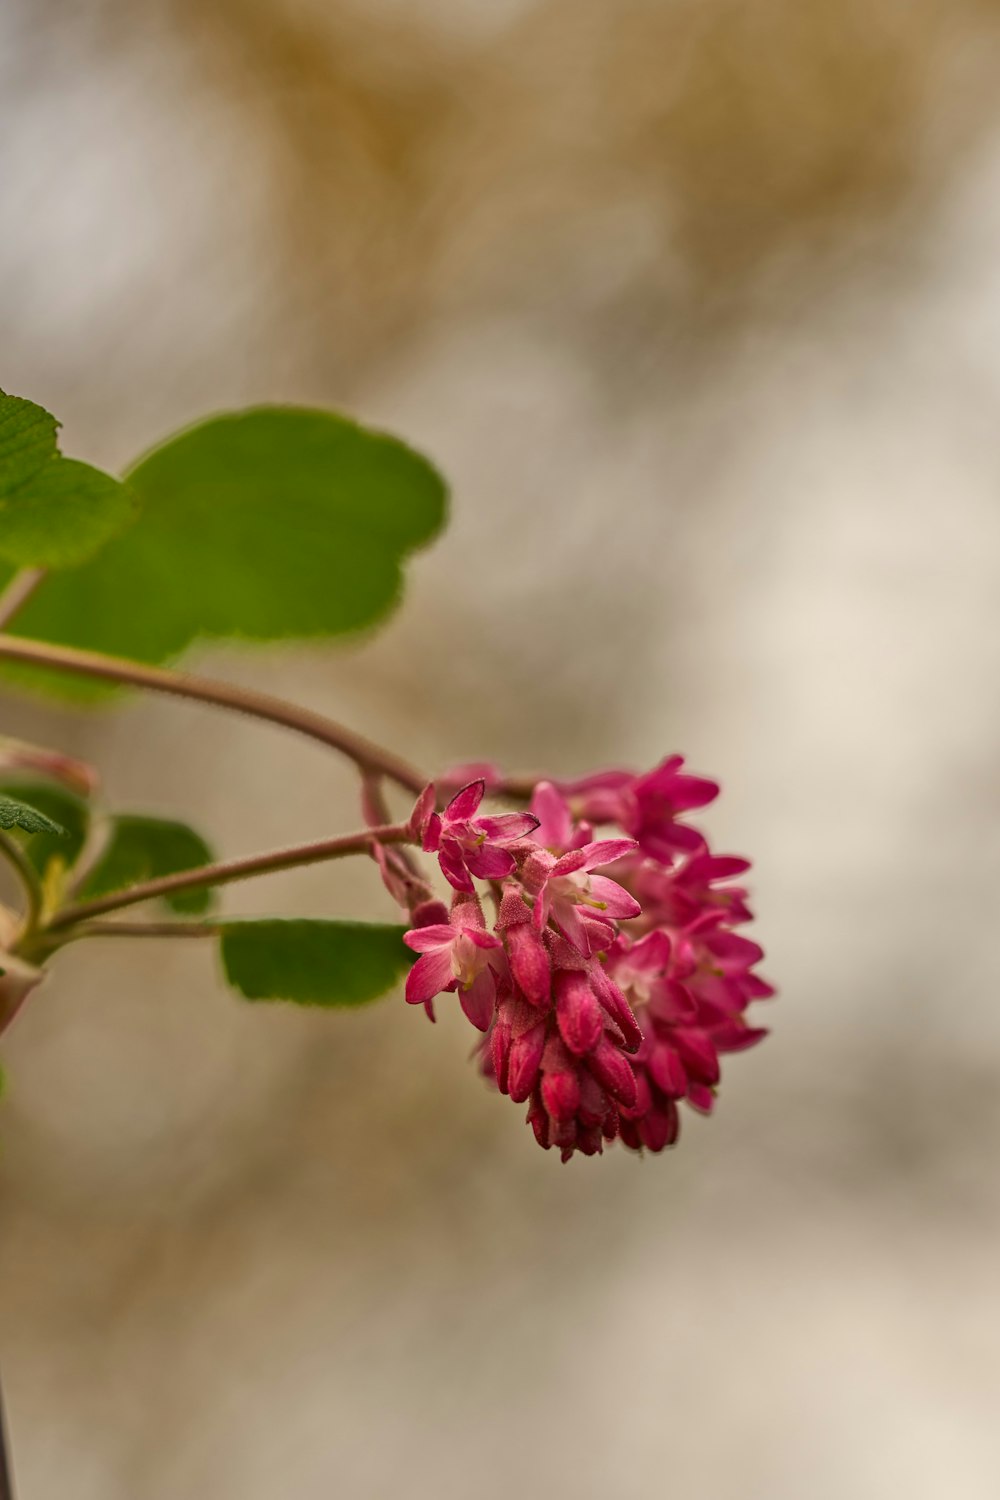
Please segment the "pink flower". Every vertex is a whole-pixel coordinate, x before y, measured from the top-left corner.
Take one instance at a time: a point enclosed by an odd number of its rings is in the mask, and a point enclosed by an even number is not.
[[[561,855],[572,849],[582,847],[592,840],[592,828],[588,823],[575,824],[569,804],[553,784],[547,781],[541,781],[536,785],[530,804],[530,811],[538,818],[538,826],[534,834],[534,840],[554,855]]]
[[[743,1013],[751,1001],[773,993],[770,986],[751,971],[763,955],[759,946],[722,926],[727,913],[709,909],[685,932],[671,937],[656,929],[634,943],[622,935],[607,956],[607,973],[620,985],[643,1028],[643,1041],[632,1061],[637,1091],[635,1104],[621,1106],[619,1129],[622,1142],[633,1149],[659,1151],[676,1142],[680,1126],[677,1104],[683,1100],[704,1114],[711,1111],[720,1074],[719,1054],[747,1049],[766,1036],[766,1030],[749,1026]]]
[[[696,830],[678,821],[680,814],[703,806],[714,800],[719,792],[718,783],[682,772],[684,757],[677,755],[667,758],[649,773],[639,776],[620,770],[611,770],[571,783],[561,783],[558,788],[568,799],[578,815],[594,823],[616,823],[635,839],[646,854],[669,864],[678,851],[691,852],[703,847],[703,839]]]
[[[619,937],[608,955],[606,972],[630,997],[635,1006],[647,1006],[651,1004],[672,1017],[694,1019],[697,1012],[695,1001],[677,978],[672,945],[667,932],[654,930],[634,943],[624,936]]]
[[[585,954],[610,944],[616,934],[612,922],[637,917],[641,911],[639,903],[621,886],[609,878],[591,873],[633,851],[636,845],[632,839],[613,839],[591,842],[556,859],[543,850],[530,854],[524,862],[522,876],[526,889],[535,896],[534,923],[538,929],[544,928],[551,917],[568,941],[580,952]],[[584,907],[586,919],[580,914],[579,907]]]
[[[482,913],[477,899],[463,901],[456,899],[449,921],[415,927],[404,934],[404,942],[420,955],[407,976],[405,997],[410,1004],[423,1004],[433,1021],[432,999],[442,992],[458,991],[462,1011],[481,1032],[487,1030],[493,1017],[497,986],[494,966],[502,968],[502,945],[499,938],[486,931]]]
[[[744,887],[728,883],[736,876],[744,873],[751,867],[748,860],[732,856],[714,856],[706,850],[695,854],[676,869],[666,870],[655,861],[647,860],[638,865],[629,879],[629,886],[642,904],[645,921],[674,928],[685,928],[710,910],[723,914],[728,925],[737,925],[752,920],[753,915],[746,901],[747,892]]]
[[[439,814],[433,784],[419,798],[408,825],[413,838],[438,855],[442,871],[456,891],[450,914],[427,894],[402,850],[375,851],[390,891],[414,911],[406,942],[420,955],[406,983],[407,1000],[424,1004],[433,1020],[432,999],[443,991],[457,991],[465,1014],[484,1035],[479,1047],[482,1070],[510,1099],[528,1106],[527,1118],[539,1143],[569,1160],[576,1152],[592,1156],[616,1138],[634,1150],[660,1151],[677,1141],[682,1102],[706,1114],[713,1108],[722,1055],[751,1047],[767,1033],[747,1021],[749,1005],[774,993],[757,972],[763,950],[734,929],[752,919],[745,888],[737,882],[750,866],[742,858],[712,855],[702,834],[682,819],[717,796],[717,783],[685,773],[681,756],[670,757],[644,776],[615,768],[574,783],[537,782],[528,812],[479,817],[487,787],[519,797],[530,789],[523,779],[502,783],[491,765],[460,768],[467,781]],[[498,903],[495,935],[487,932],[474,881],[490,881]],[[617,824],[628,836],[593,840],[593,824]]]
[[[495,817],[474,817],[486,791],[485,780],[479,779],[463,787],[449,802],[443,813],[430,812],[423,831],[423,849],[429,852],[437,852],[441,869],[449,883],[458,891],[475,894],[472,876],[485,880],[502,880],[515,870],[515,859],[508,846],[525,838],[538,827],[538,819],[530,813],[505,814]]]
[[[717,797],[720,789],[718,783],[681,772],[684,757],[672,755],[651,772],[633,782],[629,790],[622,826],[635,837],[644,853],[668,863],[678,851],[693,851],[702,847],[705,841],[697,831],[677,821],[680,814],[706,805]]]
[[[623,1051],[623,1035],[605,1012],[584,970],[559,970],[554,980],[555,1003],[545,1015],[514,992],[500,999],[488,1049],[484,1053],[484,1070],[514,1102],[529,1102],[528,1120],[543,1148],[558,1147],[565,1162],[578,1150],[589,1156],[601,1151],[604,1141],[616,1138],[620,1107],[634,1105],[637,1097],[634,1073]]]

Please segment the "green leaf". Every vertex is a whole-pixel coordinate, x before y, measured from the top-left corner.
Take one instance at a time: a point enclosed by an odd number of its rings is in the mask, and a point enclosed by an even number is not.
[[[58,453],[56,433],[59,425],[53,416],[35,403],[0,392],[0,495],[23,484],[51,461]]]
[[[90,811],[87,800],[58,784],[11,777],[0,780],[0,798],[8,802],[23,803],[43,817],[51,827],[34,831],[25,844],[26,853],[39,873],[43,874],[53,858],[59,858],[68,868],[74,865],[85,844],[89,827]]]
[[[119,815],[113,819],[110,836],[102,852],[77,892],[80,899],[91,900],[155,878],[196,868],[211,863],[215,855],[200,834],[183,823],[149,816]],[[201,915],[212,907],[213,891],[204,889],[176,893],[165,898],[165,903],[177,913]]]
[[[83,562],[132,521],[136,506],[128,488],[116,479],[82,462],[61,457],[56,444],[56,419],[35,404],[0,392],[0,557],[17,566],[69,567]]]
[[[332,1007],[355,1007],[376,999],[391,989],[412,964],[413,955],[402,942],[403,926],[316,920],[250,920],[227,923],[220,942],[224,970],[229,983],[249,1000],[288,1000],[299,1004]]]
[[[144,508],[138,521],[84,566],[48,579],[17,618],[18,633],[155,662],[175,658],[200,637],[234,637],[261,641],[331,637],[372,625],[399,601],[404,556],[428,542],[442,526],[446,507],[445,485],[429,463],[402,443],[336,415],[308,409],[265,407],[211,419],[173,438],[141,460],[127,477]],[[50,678],[45,686],[66,686],[66,680]]]
[[[32,835],[45,833],[62,837],[66,837],[66,830],[35,808],[19,800],[0,794],[0,829],[7,831],[17,828]]]

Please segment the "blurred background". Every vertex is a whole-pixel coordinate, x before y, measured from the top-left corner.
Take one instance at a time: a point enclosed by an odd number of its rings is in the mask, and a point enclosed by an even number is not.
[[[317,705],[433,767],[477,756],[563,774],[680,751],[726,787],[705,823],[719,847],[752,855],[759,936],[780,991],[765,1046],[728,1062],[717,1117],[687,1120],[678,1151],[642,1162],[622,1152],[561,1167],[467,1065],[468,1027],[450,1014],[435,1029],[397,999],[343,1018],[239,1005],[196,945],[85,945],[53,977],[3,1043],[10,1090],[0,1116],[0,1347],[23,1500],[165,1500],[169,1497],[497,1500],[516,1494],[642,1500],[674,1490],[720,1500],[991,1500],[998,1494],[1000,1029],[995,921],[1000,731],[1000,4],[986,0],[550,0],[92,0],[6,0],[0,14],[0,384],[59,413],[66,452],[114,467],[205,411],[263,399],[334,404],[400,432],[435,457],[455,485],[451,531],[412,567],[406,603],[383,634],[348,650],[201,653],[201,665]],[[4,697],[0,728],[95,759],[115,805],[187,816],[232,855],[355,824],[353,779],[318,749],[201,709],[146,701],[94,715]],[[231,910],[390,915],[372,871],[355,863],[229,891]]]

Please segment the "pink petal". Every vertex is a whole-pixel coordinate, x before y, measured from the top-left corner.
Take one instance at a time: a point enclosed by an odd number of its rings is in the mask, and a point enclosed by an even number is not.
[[[440,846],[442,831],[442,821],[440,815],[435,812],[430,815],[423,832],[422,848],[426,852],[435,852]]]
[[[485,795],[485,779],[480,778],[471,782],[457,793],[447,805],[444,816],[446,822],[450,823],[467,821],[474,815]]]
[[[708,883],[729,879],[747,872],[751,867],[751,862],[745,858],[733,856],[716,856],[705,853],[693,858],[684,870],[684,876]]]
[[[434,924],[407,931],[402,939],[412,950],[423,953],[446,947],[450,948],[456,937],[455,929],[451,925]]]
[[[543,1020],[516,1038],[510,1047],[509,1084],[510,1097],[516,1102],[523,1102],[528,1099],[538,1080],[546,1036],[546,1027]]]
[[[775,988],[757,975],[749,974],[745,977],[744,982],[748,999],[765,999],[773,997],[776,993]]]
[[[545,1074],[542,1083],[542,1096],[547,1111],[552,1120],[558,1124],[567,1123],[574,1119],[579,1103],[580,1094],[578,1080],[572,1071]]]
[[[406,978],[405,997],[409,1004],[422,1004],[441,992],[454,983],[449,952],[443,950],[433,953],[426,953],[416,961]]]
[[[649,1083],[645,1071],[639,1070],[635,1075],[636,1099],[633,1106],[621,1106],[622,1112],[632,1118],[640,1117],[649,1111],[653,1106],[653,1101]]]
[[[551,782],[543,781],[536,786],[531,801],[531,811],[538,816],[539,841],[548,848],[559,851],[567,848],[572,838],[573,824],[569,806]]]
[[[476,820],[475,826],[478,831],[485,834],[490,842],[513,842],[533,834],[539,826],[539,820],[530,813],[519,814],[515,813],[491,817],[483,817]]]
[[[457,890],[475,895],[475,886],[466,868],[461,849],[453,839],[444,839],[438,853],[440,867],[446,879]]]
[[[605,865],[634,852],[638,846],[634,839],[609,839],[592,842],[586,845],[578,852],[583,856],[582,867],[589,870]]]
[[[485,844],[479,847],[467,848],[464,852],[464,862],[469,871],[480,879],[489,880],[501,880],[513,872],[516,862],[509,851]]]
[[[558,859],[552,867],[549,873],[549,879],[559,878],[577,871],[584,867],[586,850],[581,848],[569,851]]]
[[[767,1028],[753,1028],[735,1021],[730,1021],[712,1028],[711,1033],[711,1042],[718,1051],[729,1052],[736,1052],[749,1049],[768,1035]]]
[[[688,810],[707,805],[719,795],[720,788],[717,782],[678,771],[683,762],[682,757],[674,756],[668,758],[646,776],[636,781],[634,791],[639,800],[662,801],[675,810]]]
[[[688,1088],[688,1079],[686,1071],[679,1057],[672,1048],[660,1046],[653,1050],[647,1062],[647,1070],[653,1082],[660,1091],[669,1097],[678,1098],[684,1097]]]
[[[618,936],[613,924],[602,919],[585,907],[574,907],[583,930],[587,946],[583,951],[591,956],[607,951]]]
[[[506,938],[508,955],[514,979],[527,1000],[534,1006],[546,1006],[550,997],[551,971],[548,954],[543,941],[530,923],[521,923],[508,929]]]
[[[496,1019],[490,1037],[490,1046],[494,1075],[499,1091],[504,1094],[508,1093],[509,1066],[512,1043],[512,1030],[508,1008],[502,1004],[497,1010]]]
[[[692,1029],[678,1030],[674,1038],[674,1046],[679,1055],[690,1078],[694,1081],[713,1086],[719,1081],[720,1071],[718,1056],[712,1042],[705,1033]]]
[[[673,1025],[685,1023],[689,1024],[697,1018],[699,1011],[699,1004],[686,986],[678,980],[670,979],[659,988],[651,1005],[652,1011],[659,1017]]]
[[[537,1098],[532,1101],[526,1119],[531,1126],[537,1142],[543,1149],[550,1150],[552,1145],[549,1116],[540,1102]]]
[[[459,988],[459,1000],[463,1012],[476,1028],[484,1032],[488,1029],[493,1016],[496,992],[495,976],[489,968],[485,968],[478,974],[469,988]]]
[[[715,1097],[711,1088],[697,1083],[692,1083],[687,1098],[689,1104],[700,1112],[706,1114],[711,1113],[715,1102]]]
[[[669,864],[677,852],[692,853],[700,851],[705,847],[704,837],[697,829],[678,822],[668,821],[661,826],[641,824],[634,829],[639,844],[643,851],[664,863]]]
[[[648,974],[663,971],[668,966],[673,948],[668,934],[661,930],[654,930],[635,943],[628,953],[627,967],[638,973]]]
[[[638,1122],[638,1132],[643,1143],[650,1151],[659,1152],[675,1142],[679,1131],[679,1117],[675,1106],[671,1105],[664,1109],[654,1109],[645,1118]]]
[[[601,963],[597,962],[590,967],[590,979],[592,987],[601,1005],[618,1027],[624,1037],[626,1050],[634,1054],[643,1042],[643,1036],[635,1016],[623,992],[606,973]]]
[[[618,1048],[605,1035],[589,1058],[587,1065],[596,1078],[618,1103],[626,1107],[634,1106],[637,1099],[636,1079],[632,1066]]]
[[[552,916],[558,927],[572,947],[581,954],[589,955],[590,947],[588,929],[581,919],[576,903],[565,900],[555,900],[552,904]]]
[[[758,944],[734,932],[722,930],[718,930],[704,935],[703,941],[710,954],[728,971],[735,969],[748,968],[763,959],[764,951]]]
[[[617,883],[603,876],[594,875],[590,877],[590,895],[601,903],[601,909],[606,916],[616,920],[624,920],[633,918],[641,914],[642,908],[639,902]]]
[[[549,917],[552,901],[550,888],[547,883],[542,889],[536,899],[532,914],[532,923],[536,930],[541,931],[546,927]]]
[[[556,1016],[561,1036],[572,1054],[581,1056],[593,1051],[600,1041],[603,1031],[601,1008],[584,974],[577,971],[561,971],[555,977],[554,985],[556,1004]]]
[[[501,940],[493,934],[474,927],[464,927],[464,934],[475,946],[481,949],[497,949],[502,947]]]
[[[436,790],[434,783],[429,783],[419,795],[410,816],[408,826],[415,835],[423,837],[427,829],[430,819],[435,816]]]

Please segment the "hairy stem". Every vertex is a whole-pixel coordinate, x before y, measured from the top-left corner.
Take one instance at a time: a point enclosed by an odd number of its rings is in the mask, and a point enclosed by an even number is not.
[[[0,831],[0,854],[12,867],[16,872],[24,891],[26,906],[22,936],[28,935],[36,929],[41,919],[43,908],[43,893],[39,875],[23,850],[11,836],[4,831]]]
[[[209,920],[147,922],[141,921],[109,921],[87,922],[74,927],[64,935],[66,941],[88,938],[200,938],[217,936],[226,923]]]
[[[25,568],[16,573],[0,597],[0,629],[6,628],[13,620],[47,576],[46,570],[41,568]]]
[[[208,865],[151,880],[101,898],[68,906],[56,915],[45,930],[50,933],[60,932],[109,913],[156,898],[218,885],[370,851],[374,843],[395,844],[412,841],[413,834],[407,825],[386,825],[372,828],[356,833],[269,852],[232,861]]]
[[[58,671],[139,688],[218,706],[290,729],[344,754],[364,771],[383,775],[415,794],[426,785],[428,778],[405,760],[325,716],[265,693],[185,672],[149,666],[123,658],[0,634],[0,658]]]

